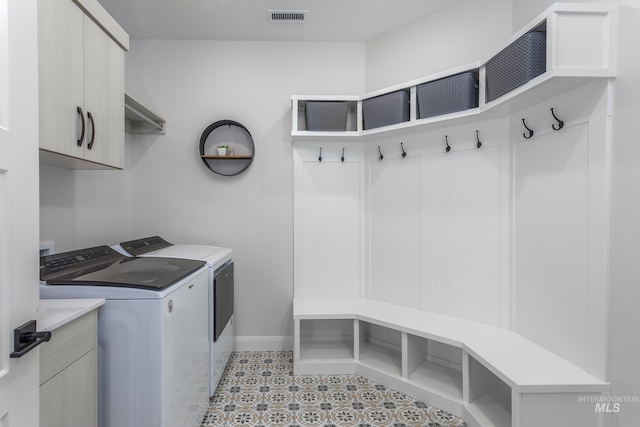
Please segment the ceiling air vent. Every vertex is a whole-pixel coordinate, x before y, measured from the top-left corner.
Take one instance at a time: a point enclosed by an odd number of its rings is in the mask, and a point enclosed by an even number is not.
[[[269,22],[272,23],[302,23],[306,20],[308,11],[304,10],[268,10]]]

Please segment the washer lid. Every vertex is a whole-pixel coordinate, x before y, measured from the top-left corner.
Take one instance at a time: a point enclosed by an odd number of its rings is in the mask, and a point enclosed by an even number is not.
[[[147,258],[125,257],[107,246],[99,247],[41,257],[41,280],[46,281],[48,285],[68,285],[105,286],[135,288],[155,290],[162,290],[188,276],[203,267],[205,262],[187,259],[153,257]]]

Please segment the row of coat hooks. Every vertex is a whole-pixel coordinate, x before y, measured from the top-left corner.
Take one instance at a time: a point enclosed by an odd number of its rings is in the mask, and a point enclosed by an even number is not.
[[[342,155],[340,160],[343,162],[345,161],[345,148],[342,148]],[[320,154],[318,160],[321,162],[323,160],[322,155],[322,146],[320,149]]]
[[[451,146],[449,144],[448,135],[445,135],[445,152],[447,153],[451,150]],[[479,132],[477,129],[475,133],[476,135],[476,148],[481,148],[482,144],[482,143],[479,138]],[[401,153],[402,158],[405,158],[407,154],[404,149],[403,144],[401,141],[400,146],[401,150],[402,154]],[[378,147],[378,151],[379,153],[378,160],[382,161],[384,157],[382,153],[381,154],[381,149],[379,145]]]
[[[480,131],[476,130],[476,146],[478,149],[482,146],[482,142],[479,139],[479,132]],[[448,140],[448,135],[445,135],[445,141],[446,147],[444,151],[448,153],[451,149],[451,145],[450,147]],[[401,151],[401,157],[404,158],[408,155],[407,154],[401,141],[400,145]],[[384,157],[381,151],[381,147],[378,145],[378,154],[379,152],[378,160],[382,161]],[[342,148],[342,156],[340,160],[344,163],[345,157],[345,148]],[[318,161],[323,161],[322,154],[322,147],[320,147]]]
[[[558,118],[553,108],[550,109],[554,119],[557,121],[557,127],[556,124],[552,124],[552,128],[554,131],[558,131],[563,128],[564,122]],[[526,123],[525,118],[523,118],[522,121],[525,128],[528,132],[523,134],[525,139],[530,139],[534,135],[534,131],[528,127]],[[479,138],[479,131],[477,130],[475,131],[476,141],[476,147],[479,149],[483,145]],[[448,135],[445,135],[445,151],[446,153],[450,152],[451,148],[448,139]],[[400,144],[401,153],[401,157],[404,158],[408,155],[404,149],[402,141]],[[382,161],[384,157],[381,151],[381,147],[378,145],[378,154],[379,152],[378,160]],[[340,160],[344,163],[345,157],[345,150],[343,147],[342,152],[342,156]],[[322,159],[322,148],[320,148],[320,154],[318,159],[321,163]]]
[[[563,128],[564,124],[564,122],[557,117],[554,111],[554,108],[551,108],[551,112],[553,117],[557,122],[557,127],[556,124],[552,124],[552,128],[554,131],[558,131]],[[530,139],[534,134],[534,131],[527,126],[524,117],[522,120],[524,126],[527,131],[527,133],[523,133],[523,137],[526,139]]]

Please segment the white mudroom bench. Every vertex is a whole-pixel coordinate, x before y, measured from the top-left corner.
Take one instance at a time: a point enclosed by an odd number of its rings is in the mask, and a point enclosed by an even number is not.
[[[367,299],[293,299],[294,333],[294,374],[357,374],[462,417],[469,426],[505,426],[522,427],[566,425],[595,426],[601,425],[603,415],[597,411],[596,401],[610,390],[610,384],[512,331],[475,322]]]

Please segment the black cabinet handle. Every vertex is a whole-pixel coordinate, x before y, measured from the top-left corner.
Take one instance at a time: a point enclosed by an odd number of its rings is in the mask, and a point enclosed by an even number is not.
[[[92,130],[91,137],[89,144],[87,146],[88,149],[91,150],[94,142],[95,136],[95,125],[92,114],[89,112],[87,113],[89,120],[90,118]]]
[[[82,143],[84,139],[85,131],[85,124],[84,115],[82,110],[78,105],[77,110],[77,111],[80,116],[82,120],[82,126],[81,135],[79,139],[77,140],[77,144],[78,146],[82,146]]]
[[[36,320],[32,320],[14,330],[14,351],[10,354],[10,358],[19,358],[21,357],[39,345],[50,340],[52,335],[50,331],[42,332],[36,332]]]

